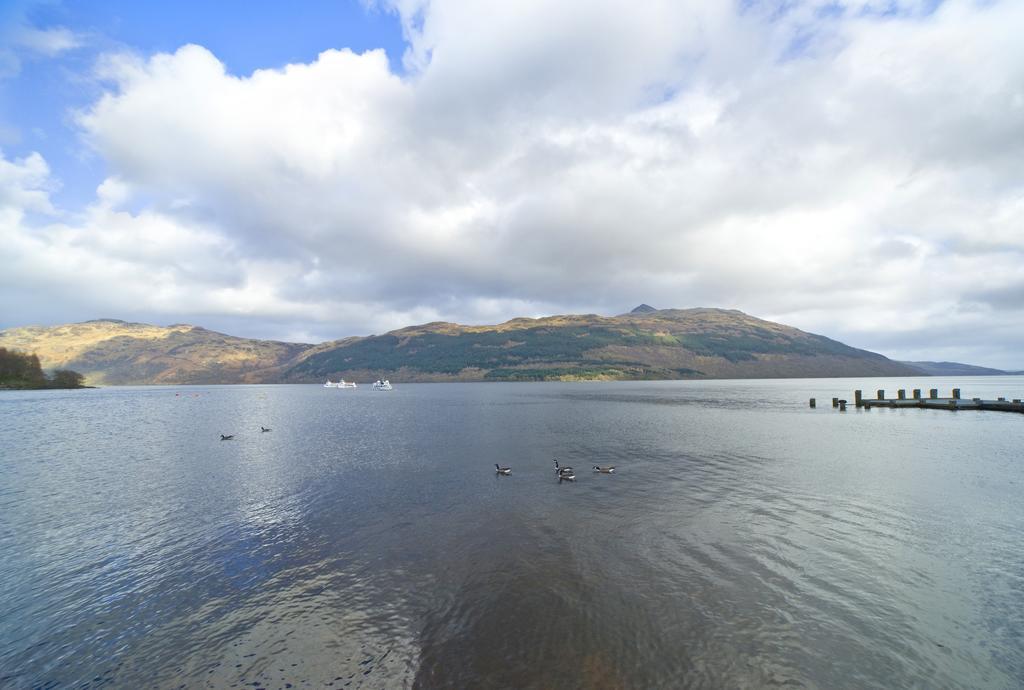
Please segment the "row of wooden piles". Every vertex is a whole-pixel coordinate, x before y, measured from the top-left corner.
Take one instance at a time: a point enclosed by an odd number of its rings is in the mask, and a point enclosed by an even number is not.
[[[999,397],[995,400],[985,400],[979,397],[963,399],[959,388],[952,388],[951,397],[938,397],[938,389],[929,389],[929,397],[922,397],[922,389],[912,389],[911,397],[907,398],[906,389],[898,389],[896,398],[887,398],[884,389],[878,389],[874,399],[864,398],[861,390],[854,390],[854,403],[857,408],[870,409],[874,407],[911,407],[954,410],[992,410],[1024,413],[1024,405],[1020,399],[1008,400],[1004,397]],[[833,397],[831,407],[846,411],[847,400]],[[810,408],[816,408],[816,398],[810,398]]]

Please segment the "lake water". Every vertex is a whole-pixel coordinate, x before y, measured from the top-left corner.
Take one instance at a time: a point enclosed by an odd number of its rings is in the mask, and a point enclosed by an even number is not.
[[[488,688],[869,687],[1022,687],[1024,681],[1024,415],[997,412],[831,409],[831,396],[852,398],[852,389],[961,387],[964,397],[1024,397],[1024,377],[940,379],[397,385],[391,393],[303,386],[195,386],[0,393],[0,686]],[[577,468],[576,483],[558,483],[551,458]],[[614,475],[593,474],[592,464],[616,464]],[[494,462],[512,465],[512,476],[496,476]]]

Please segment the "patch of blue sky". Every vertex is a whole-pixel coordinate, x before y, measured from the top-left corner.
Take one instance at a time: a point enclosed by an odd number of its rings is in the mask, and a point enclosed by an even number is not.
[[[841,2],[833,2],[822,5],[815,10],[815,17],[820,20],[840,19],[846,14],[846,8]]]
[[[872,2],[866,2],[859,8],[857,15],[861,17],[876,17],[880,18],[905,17],[927,17],[935,12],[944,0],[925,0],[921,2],[906,2],[906,0],[890,0],[886,3]]]
[[[794,34],[787,44],[785,49],[780,57],[780,62],[784,62],[798,59],[812,54],[812,49],[816,36],[816,32],[813,28],[805,27]]]
[[[768,21],[777,21],[783,18],[795,8],[801,6],[802,2],[795,0],[740,0],[738,7],[740,14],[755,12],[761,15]]]
[[[53,176],[65,182],[57,186],[51,195],[56,202],[78,206],[92,198],[95,187],[102,179],[102,167],[97,159],[80,141],[75,123],[75,112],[85,107],[99,93],[97,84],[84,75],[91,69],[93,58],[82,51],[70,51],[58,58],[30,57],[21,59],[21,68],[18,74],[0,85],[0,118],[11,135],[3,145],[6,158],[20,158],[37,151],[45,158]],[[85,189],[73,183],[80,180],[94,180],[96,184],[88,184]]]
[[[816,57],[815,49],[820,43],[819,38],[826,35],[840,22],[851,17],[872,18],[880,20],[897,19],[929,16],[942,4],[942,0],[926,0],[920,3],[901,0],[893,0],[883,3],[866,0],[862,3],[834,2],[823,4],[814,10],[814,21],[800,24],[795,26],[791,37],[779,59],[781,63],[806,57]],[[793,3],[783,2],[781,3],[756,3],[761,8],[773,8],[770,15],[772,20],[778,19],[792,7]],[[747,6],[754,7],[754,0],[747,0]]]
[[[943,4],[944,0],[890,0],[883,2],[876,0],[835,0],[814,8],[815,19],[823,20],[838,19],[851,16],[870,16],[881,17],[904,16],[927,16],[932,14]],[[813,4],[802,0],[740,0],[738,7],[741,14],[756,12],[769,21],[778,21],[788,16],[793,10]]]
[[[35,25],[63,25],[75,31],[117,42],[145,53],[172,52],[184,44],[193,43],[204,46],[218,57],[233,75],[248,75],[257,69],[279,67],[289,63],[310,62],[322,51],[332,48],[349,48],[356,52],[382,48],[387,52],[393,70],[401,72],[401,60],[405,47],[399,20],[394,14],[353,0],[310,0],[299,3],[257,2],[241,0],[181,0],[171,3],[142,3],[129,0],[87,1],[37,5],[28,15]]]
[[[675,99],[680,93],[680,86],[677,84],[669,84],[662,82],[658,82],[647,85],[643,92],[644,98],[640,105],[646,106],[657,105],[669,102]]]

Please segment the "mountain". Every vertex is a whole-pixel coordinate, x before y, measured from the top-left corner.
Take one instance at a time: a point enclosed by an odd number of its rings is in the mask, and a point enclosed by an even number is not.
[[[89,384],[317,382],[329,377],[363,381],[386,375],[395,381],[491,381],[885,376],[919,376],[921,370],[830,339],[732,310],[703,308],[682,310],[649,308],[617,316],[575,315],[515,319],[498,325],[472,326],[435,322],[366,337],[355,337],[314,345],[238,338],[190,325],[155,326],[107,319],[52,327],[25,327],[0,331],[0,347],[37,353],[44,368],[68,368],[84,373]]]
[[[481,380],[504,381],[528,380],[741,378],[919,375],[916,370],[872,352],[856,349],[830,339],[731,310],[703,309],[635,311],[618,316],[572,315],[533,319],[521,318],[493,326],[465,326],[441,322],[407,328],[380,335],[323,345],[283,372],[285,380],[317,380],[331,376],[359,380],[384,375],[407,381]]]
[[[979,376],[1008,375],[1014,373],[996,369],[954,362],[908,361],[901,363],[919,370],[928,376]]]
[[[88,383],[94,385],[143,384],[225,383],[259,382],[277,379],[275,367],[292,363],[312,345],[247,339],[226,335],[195,326],[179,324],[165,327],[107,319],[49,327],[31,326],[0,331],[0,347],[37,354],[45,369],[66,368],[84,374]]]

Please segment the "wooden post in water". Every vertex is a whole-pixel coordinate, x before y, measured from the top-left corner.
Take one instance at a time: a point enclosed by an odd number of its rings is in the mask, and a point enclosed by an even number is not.
[[[845,412],[846,410],[846,405],[847,401],[845,400],[839,400],[838,402],[840,411]]]
[[[810,408],[816,408],[816,399],[814,398],[810,398],[809,405]]]
[[[863,406],[862,399],[862,390],[855,390],[854,393],[855,407],[859,408]]]
[[[952,389],[952,398],[956,400],[959,400],[961,395],[960,390],[959,388],[956,388]]]
[[[834,408],[838,407],[839,403],[839,399],[837,397],[833,397],[832,400],[832,407]]]
[[[905,400],[906,398],[906,393],[905,389],[898,389],[897,393],[899,401],[900,400]]]
[[[883,389],[878,389],[877,392],[877,399],[880,400],[884,400],[885,398],[885,394]]]
[[[913,389],[913,399],[918,400],[922,399],[921,398],[921,389]]]
[[[930,389],[929,394],[930,399],[937,399],[938,397],[938,389]]]

